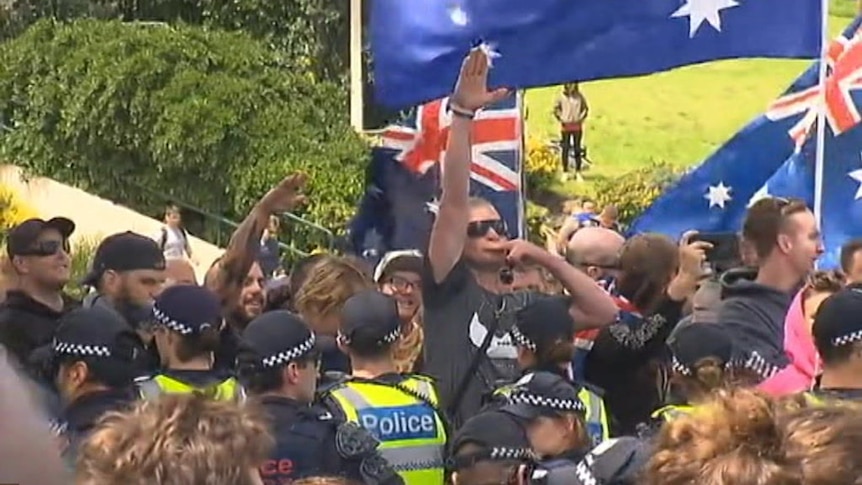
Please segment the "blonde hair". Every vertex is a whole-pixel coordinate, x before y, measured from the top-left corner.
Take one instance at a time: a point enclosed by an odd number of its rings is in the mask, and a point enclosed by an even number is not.
[[[786,434],[787,457],[790,463],[798,463],[801,469],[805,485],[829,485],[838,483],[850,485],[862,484],[862,461],[858,460],[859,451],[862,447],[862,409],[857,405],[846,406],[837,403],[823,406],[817,406],[795,410],[783,418],[782,426]]]
[[[346,300],[359,291],[373,287],[372,280],[366,268],[357,259],[327,255],[314,263],[307,271],[305,276],[294,291],[294,307],[313,327],[319,318],[339,313]]]
[[[78,458],[76,483],[80,485],[196,485],[206,483],[228,483],[238,485],[250,484],[251,472],[265,460],[274,444],[261,413],[249,404],[239,404],[228,401],[217,401],[201,393],[164,395],[157,401],[143,401],[126,413],[111,413],[102,418],[96,429],[81,447]]]
[[[393,358],[397,371],[401,373],[407,373],[416,371],[416,363],[420,356],[424,339],[424,330],[419,317],[421,310],[408,326],[409,330],[402,329],[402,337],[395,345],[393,351]]]

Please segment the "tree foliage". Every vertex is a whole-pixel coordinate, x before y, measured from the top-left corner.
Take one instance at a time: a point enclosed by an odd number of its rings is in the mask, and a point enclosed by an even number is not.
[[[0,122],[12,129],[0,138],[0,149],[8,160],[45,175],[142,208],[156,202],[149,191],[158,191],[200,207],[221,207],[228,217],[239,218],[268,187],[292,170],[302,170],[311,174],[309,218],[327,227],[342,227],[361,193],[367,148],[346,122],[347,99],[339,85],[314,80],[310,74],[290,69],[285,57],[244,34],[210,31],[195,27],[144,26],[113,21],[81,20],[66,24],[49,21],[38,22],[23,35],[0,46]],[[316,243],[307,239],[300,242],[307,247]]]

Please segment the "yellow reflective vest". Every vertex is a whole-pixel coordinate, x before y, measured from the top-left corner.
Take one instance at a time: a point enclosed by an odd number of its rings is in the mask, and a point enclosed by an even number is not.
[[[145,400],[155,400],[163,394],[183,394],[195,392],[214,392],[214,398],[218,400],[245,400],[245,395],[244,391],[235,378],[230,377],[211,387],[205,388],[199,388],[165,375],[160,374],[148,378],[137,380],[136,383],[141,398]]]
[[[444,483],[444,461],[447,438],[444,418],[437,409],[438,399],[433,380],[427,377],[418,375],[409,375],[396,386],[384,382],[349,378],[326,392],[324,396],[330,398],[341,410],[348,421],[356,422],[372,433],[381,443],[379,450],[381,454],[395,469],[407,485],[439,485]],[[420,399],[413,394],[421,395],[426,399]]]
[[[594,447],[610,438],[610,431],[607,411],[602,397],[595,392],[586,387],[581,387],[579,391],[578,396],[586,408],[586,413],[584,417],[584,421],[589,437]],[[506,398],[514,388],[514,385],[508,385],[497,389],[493,394],[498,397],[502,398]]]
[[[679,417],[691,414],[696,409],[692,406],[686,405],[667,405],[656,410],[651,416],[653,420],[662,420],[666,422],[670,422]]]

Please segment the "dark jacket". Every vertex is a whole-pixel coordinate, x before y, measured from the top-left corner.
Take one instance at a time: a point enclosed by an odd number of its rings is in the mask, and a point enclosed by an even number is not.
[[[0,342],[17,361],[17,363],[25,366],[32,352],[39,347],[49,344],[52,339],[60,318],[63,314],[78,306],[78,302],[64,295],[64,308],[58,312],[35,300],[25,293],[17,290],[9,290],[6,299],[0,306]]]
[[[733,338],[736,351],[745,356],[755,352],[769,364],[781,368],[789,363],[784,351],[784,324],[786,315],[796,291],[784,292],[755,282],[756,272],[752,270],[729,270],[722,278],[722,301],[718,313],[718,324],[724,326]]]

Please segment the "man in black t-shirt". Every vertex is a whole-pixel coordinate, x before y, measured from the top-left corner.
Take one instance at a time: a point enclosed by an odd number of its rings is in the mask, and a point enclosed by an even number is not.
[[[464,61],[455,92],[449,101],[452,119],[442,178],[442,193],[438,214],[433,226],[423,276],[425,372],[436,378],[442,404],[449,410],[454,428],[480,409],[482,396],[490,392],[502,381],[511,381],[515,376],[516,350],[508,334],[514,312],[532,299],[530,293],[511,293],[511,268],[524,264],[545,267],[571,294],[571,313],[579,328],[607,325],[614,320],[617,310],[613,300],[588,277],[559,258],[526,241],[508,239],[506,226],[496,209],[487,201],[469,197],[472,122],[476,111],[508,96],[507,90],[487,91],[488,59],[480,49],[474,49]],[[475,370],[470,364],[480,349],[485,349],[477,358]]]

